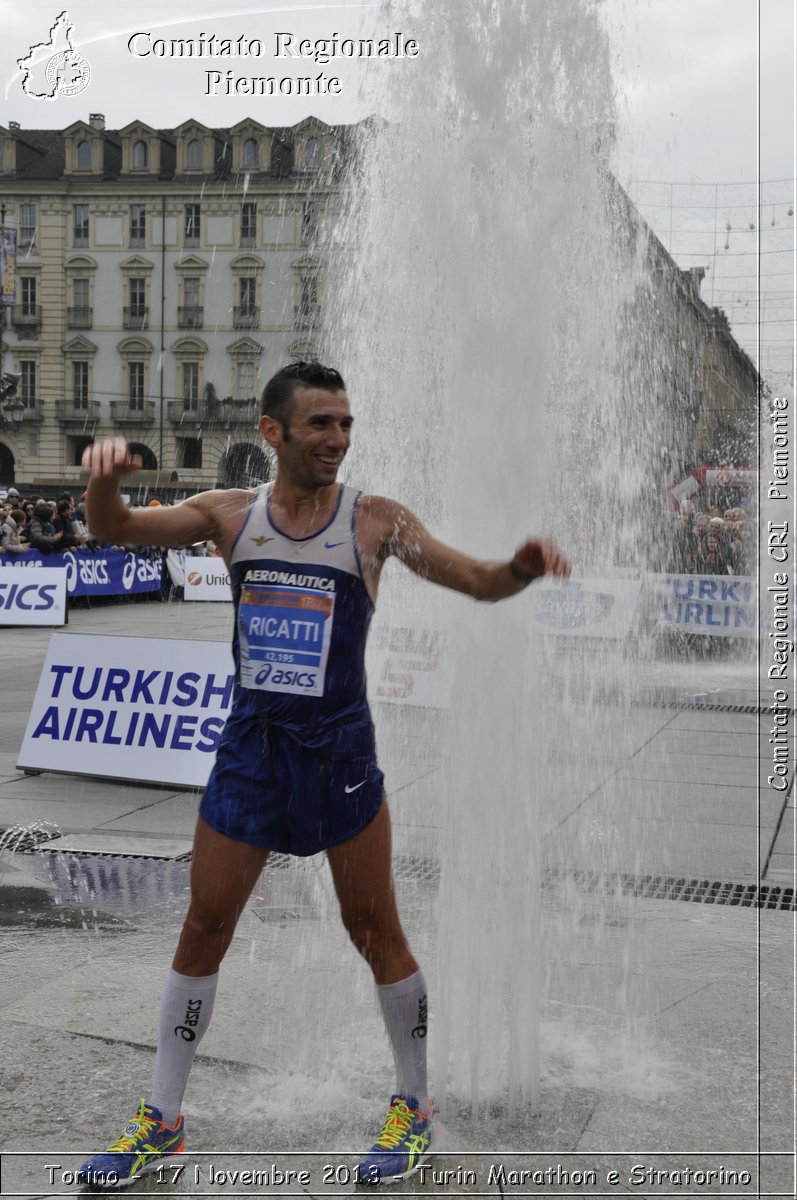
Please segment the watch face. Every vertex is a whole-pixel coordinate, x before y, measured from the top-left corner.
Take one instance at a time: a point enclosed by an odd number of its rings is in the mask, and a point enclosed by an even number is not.
[[[71,50],[58,52],[48,61],[45,73],[47,80],[54,88],[54,95],[65,96],[75,95],[83,91],[88,85],[91,75],[90,66],[86,59],[76,51]]]

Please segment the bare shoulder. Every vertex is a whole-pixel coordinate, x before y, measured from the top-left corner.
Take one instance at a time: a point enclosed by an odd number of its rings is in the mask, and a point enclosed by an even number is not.
[[[226,542],[232,542],[237,535],[256,494],[255,489],[214,489],[196,495],[187,499],[183,504],[194,508],[212,525],[218,538]]]
[[[379,557],[386,558],[399,552],[402,545],[411,537],[415,536],[424,528],[418,518],[402,503],[384,496],[363,495],[358,503],[357,534],[362,552],[374,558]]]

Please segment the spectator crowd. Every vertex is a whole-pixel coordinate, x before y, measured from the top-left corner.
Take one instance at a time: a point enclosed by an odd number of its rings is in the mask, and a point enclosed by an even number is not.
[[[690,501],[684,501],[678,513],[664,513],[662,536],[652,547],[652,569],[661,573],[674,574],[729,575],[754,577],[757,569],[757,541],[755,519],[742,506],[723,510],[715,504],[706,511],[697,511]]]

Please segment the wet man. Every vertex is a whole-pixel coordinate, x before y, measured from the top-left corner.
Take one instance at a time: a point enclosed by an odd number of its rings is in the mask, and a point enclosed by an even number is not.
[[[121,1186],[185,1146],[182,1099],[195,1052],[210,1020],[220,966],[248,897],[271,851],[299,855],[327,852],[344,926],[371,968],[396,1063],[397,1083],[382,1130],[359,1169],[364,1182],[404,1177],[417,1169],[430,1149],[432,1130],[426,1071],[426,1040],[411,1035],[426,1018],[426,984],[403,932],[396,907],[391,872],[390,823],[365,687],[364,651],[381,572],[387,558],[394,555],[420,576],[480,600],[497,601],[520,593],[535,577],[569,574],[568,565],[552,541],[527,539],[507,562],[481,562],[439,543],[402,504],[336,483],[339,469],[349,447],[353,420],[340,373],[311,361],[282,368],[263,389],[260,432],[277,457],[277,480],[254,490],[207,491],[172,508],[127,508],[119,494],[119,480],[142,465],[120,439],[89,446],[82,464],[91,474],[86,503],[90,528],[106,542],[180,546],[210,539],[220,548],[231,573],[236,618],[233,646],[236,670],[234,699],[200,809],[193,849],[190,904],[162,999],[158,1047],[152,1089],[115,1144],[80,1168],[87,1182],[118,1179]]]

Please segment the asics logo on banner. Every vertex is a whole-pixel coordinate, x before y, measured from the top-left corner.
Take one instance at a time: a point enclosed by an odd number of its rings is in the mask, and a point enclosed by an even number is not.
[[[175,1035],[180,1035],[183,1040],[190,1042],[196,1039],[195,1027],[198,1023],[202,1005],[202,999],[196,1000],[189,1000],[183,1025],[176,1026],[174,1031]]]
[[[297,687],[309,689],[315,687],[317,676],[314,672],[295,670],[289,670],[282,668],[273,669],[272,664],[268,664],[257,673],[254,681],[256,686],[262,686],[269,681],[274,687],[285,686]]]
[[[128,592],[132,587],[136,574],[136,555],[129,551],[125,556],[125,561],[122,573],[122,581],[124,589]]]
[[[356,785],[352,786],[345,786],[344,791],[347,795],[357,790],[365,784],[367,780],[363,779],[361,782]]]
[[[419,999],[418,1009],[417,1024],[413,1029],[411,1033],[412,1038],[424,1039],[427,1035],[427,994]]]
[[[77,582],[77,562],[74,554],[70,551],[65,551],[63,555],[63,559],[66,570],[67,591],[72,592]]]

